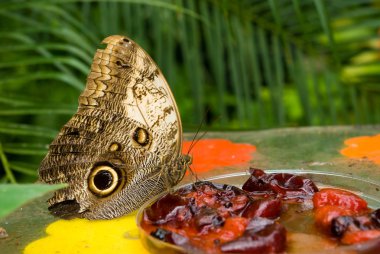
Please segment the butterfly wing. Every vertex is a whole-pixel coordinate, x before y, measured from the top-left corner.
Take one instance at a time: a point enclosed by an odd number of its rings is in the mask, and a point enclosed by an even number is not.
[[[52,211],[61,216],[80,215],[89,219],[112,218],[131,212],[152,196],[161,192],[170,185],[176,184],[182,177],[186,169],[181,151],[182,141],[182,128],[179,113],[174,98],[166,81],[158,67],[146,52],[132,40],[123,36],[110,36],[103,40],[106,45],[106,49],[98,49],[94,57],[86,87],[80,96],[78,111],[64,126],[50,146],[48,153],[40,165],[39,176],[41,181],[49,183],[68,183],[68,188],[57,191],[49,201]]]

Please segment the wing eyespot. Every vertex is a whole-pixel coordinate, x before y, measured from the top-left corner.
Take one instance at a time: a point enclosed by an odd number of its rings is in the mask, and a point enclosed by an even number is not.
[[[107,165],[102,165],[94,168],[91,172],[88,179],[88,187],[91,192],[97,196],[101,197],[105,197],[113,193],[121,183],[120,178],[120,174],[113,168]]]
[[[66,134],[66,135],[75,136],[80,136],[80,134],[79,130],[74,130],[72,131],[71,131],[67,133]]]
[[[121,149],[121,145],[119,143],[115,142],[111,143],[111,144],[108,149],[110,152],[120,151]]]
[[[145,129],[138,127],[138,129],[137,127],[133,133],[132,137],[135,142],[141,146],[147,146],[150,142],[151,139],[150,136],[149,132]]]
[[[125,63],[121,62],[123,61],[117,60],[116,63],[117,66],[121,68],[128,68],[131,66],[129,64]]]

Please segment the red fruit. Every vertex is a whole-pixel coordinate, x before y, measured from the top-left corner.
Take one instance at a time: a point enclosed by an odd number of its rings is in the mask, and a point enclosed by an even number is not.
[[[332,220],[340,216],[351,215],[352,211],[351,210],[336,206],[326,205],[327,206],[320,207],[316,209],[315,210],[314,216],[316,225],[318,226],[326,232],[331,233],[331,228]]]
[[[241,217],[230,217],[225,220],[224,226],[218,234],[218,240],[219,238],[221,242],[227,242],[235,239],[241,236],[244,232],[248,223],[248,219]]]
[[[275,221],[263,218],[257,218],[250,221],[243,235],[235,240],[225,243],[221,245],[221,251],[224,253],[248,253],[252,254],[275,253],[284,253],[286,246],[286,231],[284,227]]]
[[[349,232],[345,233],[342,239],[341,240],[342,243],[346,244],[350,244],[361,243],[375,238],[380,237],[380,230],[365,230],[367,231],[363,231]]]
[[[314,208],[316,209],[327,205],[334,206],[338,206],[344,209],[348,209],[354,212],[359,212],[368,210],[367,202],[361,198],[357,195],[351,192],[345,190],[329,188],[325,188],[314,194],[313,199]]]
[[[188,206],[188,200],[176,194],[167,194],[161,198],[149,207],[144,211],[144,219],[146,223],[150,224],[159,225],[166,224],[172,222],[175,224],[180,224],[184,221],[190,220],[192,215]]]
[[[304,177],[286,173],[267,174],[263,171],[259,169],[253,169],[250,177],[243,185],[242,189],[248,192],[254,196],[261,196],[266,197],[271,196],[280,197],[285,200],[291,200],[302,201],[303,199],[311,197],[314,193],[318,191],[317,186],[309,179]]]
[[[341,237],[348,233],[359,231],[380,230],[380,226],[379,222],[380,216],[380,212],[379,214],[380,208],[370,213],[360,214],[362,215],[341,216],[334,218],[331,223],[331,231],[334,236]]]
[[[282,203],[280,199],[266,199],[262,200],[256,200],[249,204],[244,210],[242,214],[242,216],[250,219],[260,217],[262,217],[270,219],[274,219],[278,218],[281,214],[282,207]]]

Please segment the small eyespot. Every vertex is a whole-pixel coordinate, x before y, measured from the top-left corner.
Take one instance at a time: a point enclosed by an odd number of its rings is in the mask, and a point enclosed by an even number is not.
[[[121,149],[121,145],[115,142],[116,143],[113,143],[110,145],[108,150],[111,152],[118,151]]]
[[[138,127],[139,128],[136,128],[133,134],[133,140],[137,143],[142,146],[145,146],[149,144],[150,140],[150,136],[147,130],[146,130],[142,128]]]
[[[126,38],[123,38],[122,40],[118,42],[121,46],[122,45],[127,46],[124,44],[129,44],[130,42],[130,40]]]
[[[116,63],[117,66],[121,68],[128,68],[131,67],[127,64],[122,62],[123,61],[117,60]]]
[[[94,194],[98,196],[103,197],[110,195],[117,187],[120,181],[119,180],[119,176],[116,170],[109,166],[101,165],[103,166],[98,166],[92,170],[88,179],[88,186],[90,191]]]
[[[80,134],[79,130],[73,130],[71,131],[66,133],[66,135],[75,136],[80,136]]]

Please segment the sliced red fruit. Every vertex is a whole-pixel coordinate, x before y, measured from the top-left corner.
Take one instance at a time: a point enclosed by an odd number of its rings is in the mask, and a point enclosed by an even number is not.
[[[340,216],[333,219],[331,223],[331,231],[335,236],[340,237],[344,236],[348,233],[356,232],[359,231],[380,230],[380,222],[379,224],[380,216],[380,209],[379,209],[372,212],[359,215],[345,216]]]
[[[176,194],[167,194],[158,200],[144,211],[144,221],[150,224],[158,225],[165,224],[170,222],[174,224],[179,224],[184,221],[188,221],[192,216],[191,212],[188,205],[190,201]]]
[[[227,218],[224,225],[220,231],[217,235],[217,238],[220,239],[220,242],[227,242],[237,238],[241,236],[244,232],[246,228],[249,221],[248,219],[241,217],[231,217]]]
[[[331,233],[331,228],[332,220],[340,216],[351,215],[352,211],[348,209],[345,209],[341,207],[337,206],[325,205],[327,206],[320,207],[316,209],[315,208],[314,216],[316,225],[318,226],[324,231],[328,233]]]
[[[286,245],[286,231],[284,227],[280,224],[271,220],[263,218],[258,218],[250,221],[243,235],[235,240],[226,243],[220,246],[223,253],[249,253],[253,254],[272,253],[281,253],[285,251]]]
[[[310,198],[314,193],[318,191],[317,186],[309,179],[304,177],[286,173],[266,174],[263,170],[257,169],[253,169],[250,177],[243,185],[242,189],[250,193],[251,195],[256,196],[268,197],[269,196],[280,197],[285,200],[292,200],[301,201],[306,198]]]
[[[344,234],[343,238],[341,240],[342,243],[347,244],[352,244],[365,242],[372,239],[380,237],[380,230],[366,230],[364,231],[348,232]]]
[[[348,209],[354,212],[359,212],[368,210],[367,202],[354,193],[345,190],[330,188],[325,188],[314,194],[313,199],[313,204],[315,209],[328,205],[333,206],[338,206],[344,209]]]
[[[282,203],[280,199],[265,199],[261,200],[256,200],[250,203],[244,210],[241,216],[252,219],[253,218],[262,217],[270,219],[274,219],[278,218],[281,214],[282,208]]]

